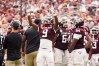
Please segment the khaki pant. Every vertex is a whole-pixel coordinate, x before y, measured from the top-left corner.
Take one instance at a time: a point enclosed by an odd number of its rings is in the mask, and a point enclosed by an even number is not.
[[[26,54],[25,59],[26,66],[37,66],[36,61],[37,51],[33,52],[32,52],[28,54]]]
[[[22,61],[23,60],[19,59],[14,61],[8,61],[10,60],[6,61],[6,66],[22,66]]]

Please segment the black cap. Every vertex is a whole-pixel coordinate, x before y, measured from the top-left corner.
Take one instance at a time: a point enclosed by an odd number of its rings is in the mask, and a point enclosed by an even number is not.
[[[34,20],[34,23],[38,25],[39,24],[41,23],[41,19],[38,18]]]
[[[11,25],[15,30],[19,29],[20,24],[16,21],[13,21],[11,24]]]

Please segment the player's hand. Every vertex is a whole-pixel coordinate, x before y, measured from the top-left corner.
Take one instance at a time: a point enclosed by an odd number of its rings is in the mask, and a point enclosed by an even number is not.
[[[58,15],[58,11],[56,10],[54,10],[52,14],[53,16],[57,16]]]
[[[51,12],[52,12],[52,16],[57,16],[58,15],[58,11],[54,9],[56,8],[52,7]]]

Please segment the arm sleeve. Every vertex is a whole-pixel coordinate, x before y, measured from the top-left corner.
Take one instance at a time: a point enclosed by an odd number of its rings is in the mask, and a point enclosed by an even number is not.
[[[74,34],[73,37],[74,38],[79,40],[82,36],[81,34]]]

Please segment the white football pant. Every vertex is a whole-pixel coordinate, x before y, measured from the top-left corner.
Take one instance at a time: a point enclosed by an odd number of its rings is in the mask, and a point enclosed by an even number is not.
[[[68,66],[85,66],[85,62],[86,58],[85,60],[87,54],[85,48],[81,48],[83,49],[77,49],[72,51],[70,55],[71,55],[71,58],[69,62]]]
[[[40,46],[37,56],[37,66],[45,66],[47,63],[47,66],[54,66],[54,55],[52,49],[52,42],[49,40],[45,39],[41,39],[40,42]]]

